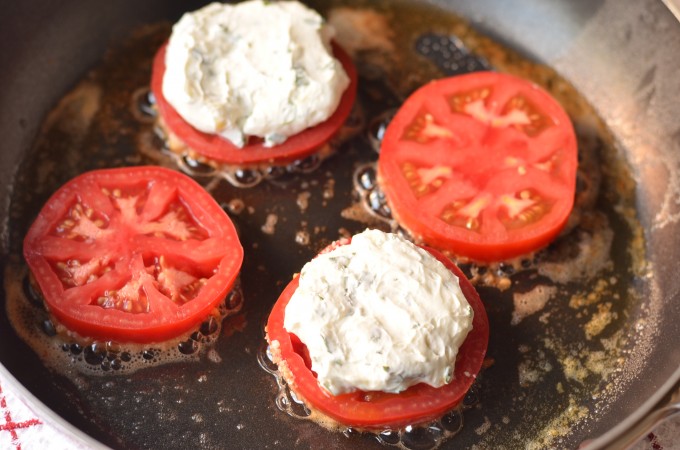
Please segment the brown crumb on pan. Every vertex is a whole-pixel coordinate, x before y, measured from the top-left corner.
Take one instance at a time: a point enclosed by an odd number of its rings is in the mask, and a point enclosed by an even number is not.
[[[307,191],[303,191],[298,194],[296,199],[296,203],[302,213],[306,212],[309,206],[309,200],[311,196],[311,192]]]
[[[275,229],[279,219],[278,215],[269,213],[266,218],[265,223],[261,228],[262,232],[269,235],[273,235],[275,233]]]
[[[557,290],[556,286],[538,285],[527,292],[517,292],[513,294],[514,310],[512,315],[511,324],[516,326],[525,318],[543,309],[547,302],[556,294]]]
[[[618,317],[618,314],[612,310],[612,302],[607,302],[600,305],[599,303],[597,312],[593,314],[589,322],[584,327],[586,338],[589,340],[598,335],[614,320]]]

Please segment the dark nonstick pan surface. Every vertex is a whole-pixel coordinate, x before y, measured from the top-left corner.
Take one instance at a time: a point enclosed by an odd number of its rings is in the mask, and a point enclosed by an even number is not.
[[[466,400],[462,431],[444,447],[549,445],[575,448],[584,440],[598,437],[623,422],[631,424],[678,380],[680,329],[680,281],[676,275],[680,249],[679,171],[680,63],[676,56],[680,43],[680,26],[660,2],[571,2],[523,0],[508,2],[479,1],[435,2],[469,20],[477,30],[498,40],[527,58],[552,66],[581,93],[603,122],[588,122],[589,114],[577,116],[585,162],[602,180],[593,204],[583,208],[594,221],[585,220],[535,261],[491,270],[513,281],[510,289],[499,290],[482,281],[478,285],[491,319],[490,363],[473,393]],[[359,167],[376,159],[364,131],[344,144],[337,154],[310,174],[296,174],[243,190],[207,177],[196,176],[222,204],[239,199],[247,208],[231,215],[239,229],[246,256],[241,278],[245,302],[241,315],[227,323],[212,353],[195,362],[169,364],[120,376],[56,375],[16,334],[3,309],[0,315],[0,361],[6,370],[38,400],[68,422],[108,446],[132,448],[262,448],[379,446],[371,436],[349,436],[325,431],[312,423],[291,417],[276,408],[277,382],[257,363],[263,349],[262,325],[283,286],[319,249],[342,234],[361,231],[369,223],[352,215],[358,200],[354,184]],[[9,296],[7,287],[23,284],[20,254],[23,235],[43,201],[61,184],[81,172],[97,167],[172,162],[141,150],[155,147],[150,125],[130,112],[139,90],[148,82],[150,57],[167,34],[167,24],[201,5],[196,2],[121,2],[111,3],[34,1],[7,5],[0,21],[0,127],[3,137],[0,191],[4,307]],[[432,18],[430,30],[421,32],[399,51],[417,56],[434,71],[455,72],[439,52],[422,48],[422,36],[435,40],[452,32],[441,24],[449,17],[420,7],[403,9],[401,3],[360,3],[386,12],[402,37],[414,28],[405,17],[425,14]],[[49,111],[84,78],[101,88],[101,104],[90,128],[77,133],[45,119]],[[366,124],[399,101],[413,87],[408,76],[380,77],[364,67],[361,92]],[[539,286],[556,287],[542,311],[516,320],[516,302]],[[611,230],[611,241],[602,266],[577,256],[584,236],[601,237]],[[562,282],[544,271],[549,262],[582,261],[584,273]],[[611,323],[593,337],[584,331],[603,305],[608,303]],[[499,62],[487,47],[478,47],[487,57],[480,64]],[[97,75],[103,66],[115,73],[104,81]],[[580,307],[568,304],[578,298],[586,299]],[[469,275],[481,274],[475,267],[466,266]],[[309,206],[299,204],[308,192]],[[115,69],[111,62],[125,62]]]

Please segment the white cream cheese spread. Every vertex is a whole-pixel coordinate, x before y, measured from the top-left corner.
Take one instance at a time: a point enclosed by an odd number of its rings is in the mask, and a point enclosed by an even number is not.
[[[336,109],[350,81],[339,61],[333,57],[330,42],[334,32],[318,13],[295,1],[271,1],[251,0],[236,5],[213,3],[194,12],[185,14],[173,28],[166,52],[166,68],[162,88],[163,95],[184,120],[200,131],[220,135],[239,147],[243,147],[249,135],[265,138],[265,145],[272,146],[282,142],[288,137],[328,119]]]
[[[458,278],[431,254],[399,236],[375,230],[368,230],[353,237],[350,243],[318,256],[304,266],[300,274],[298,287],[285,309],[284,328],[299,337],[309,350],[313,371],[317,373],[319,384],[333,395],[360,390],[398,393],[421,381],[438,388],[451,381],[457,353],[472,327],[473,311],[460,289]]]

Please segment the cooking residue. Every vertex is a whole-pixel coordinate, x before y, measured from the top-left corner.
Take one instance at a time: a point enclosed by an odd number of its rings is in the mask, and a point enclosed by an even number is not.
[[[236,198],[231,200],[230,200],[227,205],[227,210],[233,214],[238,215],[245,209],[245,204],[242,199]]]
[[[296,202],[301,212],[306,212],[308,207],[309,207],[309,200],[311,196],[311,192],[307,191],[300,192],[297,196]]]
[[[267,215],[266,220],[264,225],[262,225],[261,229],[263,233],[270,235],[274,234],[275,230],[277,224],[279,219],[278,215],[271,213]]]
[[[298,244],[305,246],[309,244],[310,242],[310,235],[308,231],[304,230],[300,230],[296,232],[295,238],[295,242]]]
[[[527,292],[515,292],[513,295],[514,309],[511,324],[513,325],[517,325],[525,318],[543,309],[549,300],[555,296],[557,290],[556,286],[537,285]]]

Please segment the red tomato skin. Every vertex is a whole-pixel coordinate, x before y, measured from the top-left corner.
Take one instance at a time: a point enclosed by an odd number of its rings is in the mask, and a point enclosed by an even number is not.
[[[295,351],[297,337],[286,332],[283,324],[286,306],[298,286],[297,276],[287,285],[272,309],[267,324],[267,338],[271,346],[276,341],[279,348],[272,352],[280,355],[291,379],[287,379],[292,389],[308,406],[342,425],[369,430],[396,429],[437,419],[460,403],[474,381],[482,365],[487,350],[489,335],[489,324],[484,306],[477,292],[458,267],[439,251],[428,247],[424,247],[458,277],[462,291],[474,311],[473,328],[459,350],[455,368],[454,381],[446,386],[435,388],[423,383],[413,386],[398,394],[360,391],[334,396],[321,388],[302,356]]]
[[[316,153],[342,126],[349,116],[356,98],[357,86],[357,74],[356,69],[350,57],[340,46],[333,44],[334,55],[341,63],[351,82],[346,89],[336,110],[326,121],[290,137],[281,144],[271,147],[264,147],[262,140],[252,139],[252,142],[240,149],[218,135],[201,132],[186,122],[168,102],[162,94],[162,85],[165,68],[166,43],[159,50],[154,59],[152,71],[151,88],[155,98],[159,114],[169,129],[190,149],[210,160],[230,165],[241,166],[256,166],[266,164],[284,165]]]
[[[415,240],[455,255],[482,262],[496,262],[524,255],[545,247],[558,236],[566,223],[573,207],[576,187],[576,173],[578,162],[576,137],[570,120],[566,112],[547,92],[530,82],[510,75],[493,72],[477,72],[433,81],[415,91],[401,107],[387,128],[382,144],[378,165],[378,182],[386,197],[394,219],[412,235]],[[452,226],[424,214],[406,179],[400,174],[401,170],[397,158],[399,143],[403,131],[413,119],[423,105],[435,96],[450,95],[476,87],[495,84],[505,84],[516,83],[530,98],[538,103],[563,131],[558,137],[557,147],[563,148],[559,169],[554,176],[561,185],[562,194],[555,202],[550,213],[539,222],[511,232],[503,239],[497,239],[493,236],[487,237]],[[470,152],[469,159],[477,157],[480,164],[484,164],[487,157],[481,149],[472,144],[466,150]],[[476,183],[475,176],[471,175],[469,179]]]
[[[194,329],[209,316],[234,285],[243,259],[243,251],[233,224],[224,211],[200,185],[188,177],[176,171],[154,166],[96,170],[79,175],[59,188],[45,204],[24,239],[24,256],[51,316],[71,331],[89,339],[139,343],[162,342]],[[115,269],[102,275],[97,280],[74,289],[65,287],[46,255],[57,252],[65,259],[78,258],[83,249],[97,249],[96,242],[79,247],[63,238],[61,250],[55,250],[49,239],[69,208],[83,198],[97,198],[91,194],[101,183],[128,186],[148,181],[153,185],[176,189],[182,199],[187,202],[194,222],[208,231],[211,235],[203,241],[190,239],[182,243],[165,243],[162,239],[152,236],[132,236],[130,243],[114,237],[106,251],[120,256]],[[214,272],[196,298],[182,305],[177,305],[167,300],[151,281],[144,282],[141,288],[155,307],[148,313],[133,314],[117,309],[92,305],[92,296],[106,288],[119,286],[133,276],[124,269],[141,265],[142,259],[158,250],[162,252],[166,246],[174,252],[186,252],[186,260],[207,272],[214,267]],[[104,202],[98,204],[93,200],[94,204],[102,207],[103,216],[113,222],[115,210]],[[131,257],[122,253],[133,247],[135,242],[144,248]],[[183,255],[173,255],[173,260],[182,261]]]

